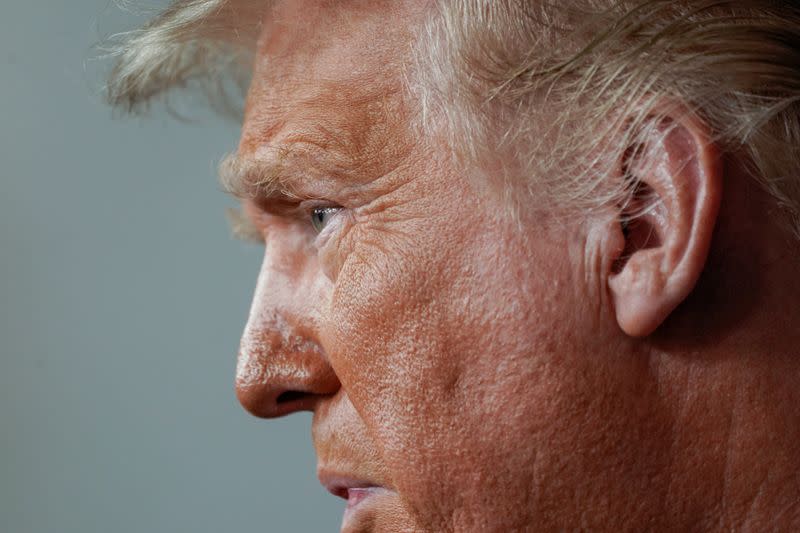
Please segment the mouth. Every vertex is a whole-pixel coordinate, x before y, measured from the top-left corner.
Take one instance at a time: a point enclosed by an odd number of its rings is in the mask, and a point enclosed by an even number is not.
[[[375,484],[367,480],[357,478],[325,471],[320,471],[318,475],[320,482],[330,493],[347,501],[347,505],[344,512],[343,521],[345,523],[352,519],[357,512],[370,506],[369,502],[373,501],[381,494],[388,492],[386,488]]]
[[[348,507],[358,504],[372,493],[383,488],[371,482],[343,475],[321,471],[318,476],[322,485],[332,494],[348,501]]]

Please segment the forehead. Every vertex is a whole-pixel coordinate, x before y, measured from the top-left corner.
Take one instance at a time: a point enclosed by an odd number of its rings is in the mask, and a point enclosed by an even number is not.
[[[288,0],[276,3],[266,16],[258,46],[251,85],[248,94],[240,151],[257,152],[259,148],[284,142],[287,136],[302,137],[302,141],[327,149],[348,150],[348,146],[362,145],[377,133],[373,130],[401,114],[399,96],[408,61],[415,20],[419,20],[422,8],[405,2],[366,1],[320,2]]]

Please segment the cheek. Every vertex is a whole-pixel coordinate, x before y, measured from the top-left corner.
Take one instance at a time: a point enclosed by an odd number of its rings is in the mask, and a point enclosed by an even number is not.
[[[350,376],[354,394],[362,390],[371,395],[378,390],[401,390],[420,395],[407,384],[415,382],[421,373],[430,373],[431,355],[442,351],[445,316],[441,305],[448,297],[449,282],[440,271],[449,268],[451,257],[436,239],[422,241],[429,230],[416,232],[420,237],[413,241],[396,232],[364,230],[362,235],[353,235],[360,243],[354,247],[338,276],[331,307],[332,325],[336,342],[342,350],[338,359],[343,375]],[[439,250],[435,256],[430,250]],[[412,234],[407,230],[402,234]]]
[[[427,220],[422,226],[393,232],[377,231],[352,236],[359,242],[338,277],[331,310],[333,338],[331,360],[346,392],[366,424],[401,493],[426,523],[449,509],[467,506],[488,480],[478,478],[476,465],[488,460],[503,469],[503,457],[518,448],[518,436],[534,420],[525,409],[536,373],[545,374],[527,357],[534,343],[543,355],[557,350],[558,286],[540,272],[565,272],[563,268],[535,264],[502,222],[476,214],[460,226],[451,222],[459,219],[457,213],[440,220]],[[498,428],[507,423],[510,431],[499,431],[510,439],[498,438]],[[512,425],[522,416],[526,418],[523,430]],[[536,306],[532,305],[530,294],[536,294]]]
[[[441,476],[431,475],[422,449],[432,450],[443,421],[457,411],[448,392],[456,381],[460,362],[449,354],[447,331],[457,325],[443,326],[449,319],[439,303],[445,298],[446,288],[436,279],[435,266],[426,256],[425,247],[399,247],[399,239],[393,240],[391,252],[384,244],[363,245],[356,249],[340,273],[333,298],[332,317],[336,349],[329,356],[343,387],[363,421],[389,473],[390,480],[410,509],[416,511],[418,523],[430,524],[429,514],[442,506],[429,483]]]

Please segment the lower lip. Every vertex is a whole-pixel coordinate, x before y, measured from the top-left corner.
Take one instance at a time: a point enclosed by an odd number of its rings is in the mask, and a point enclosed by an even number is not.
[[[367,487],[363,488],[350,488],[347,492],[347,504],[343,518],[343,525],[354,519],[356,513],[365,511],[370,505],[370,501],[375,500],[377,495],[386,490],[379,487]]]
[[[375,488],[352,488],[348,490],[347,509],[356,507],[359,503],[367,498],[375,492]]]

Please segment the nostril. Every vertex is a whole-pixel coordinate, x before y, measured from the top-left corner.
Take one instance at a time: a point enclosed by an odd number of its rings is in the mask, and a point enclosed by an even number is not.
[[[277,397],[276,402],[278,405],[290,402],[304,398],[308,396],[308,394],[300,391],[293,390],[289,390],[282,393]]]

